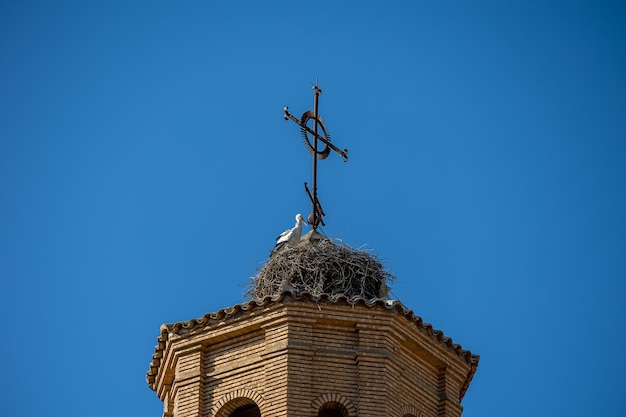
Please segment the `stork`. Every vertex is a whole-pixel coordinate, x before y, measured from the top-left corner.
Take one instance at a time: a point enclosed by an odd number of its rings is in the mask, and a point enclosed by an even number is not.
[[[291,229],[286,230],[278,236],[276,240],[276,244],[270,256],[285,245],[293,247],[297,246],[300,240],[302,232],[302,225],[307,224],[304,219],[302,215],[298,213],[295,217],[296,222],[295,226]]]

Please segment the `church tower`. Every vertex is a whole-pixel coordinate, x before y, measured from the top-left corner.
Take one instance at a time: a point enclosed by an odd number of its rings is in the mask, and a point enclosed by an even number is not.
[[[257,278],[251,295],[268,294],[185,322],[163,325],[147,376],[148,384],[164,402],[164,417],[329,417],[378,417],[382,415],[398,417],[459,417],[462,411],[461,401],[477,368],[479,358],[457,344],[397,301],[385,298],[386,286],[375,273],[366,276],[352,266],[356,258],[369,255],[336,244],[325,239],[312,239],[317,232],[311,232],[294,248],[287,248],[272,256]],[[350,274],[353,281],[345,285],[345,277],[330,274],[339,258],[346,263],[342,268]],[[320,262],[320,256],[325,260],[315,268],[326,271],[318,276],[306,275],[312,265]],[[376,260],[368,259],[370,270]],[[296,264],[291,272],[284,266]]]
[[[188,321],[162,325],[147,376],[147,383],[164,404],[163,417],[456,417],[462,414],[461,402],[478,366],[479,357],[466,350],[416,315],[399,301],[387,297],[391,276],[376,257],[324,237],[316,231],[325,214],[317,197],[316,174],[317,159],[325,159],[333,149],[347,160],[347,149],[341,150],[331,143],[326,128],[318,114],[318,97],[322,91],[315,85],[315,111],[307,111],[298,120],[285,109],[285,119],[299,123],[308,149],[313,155],[313,184],[311,192],[305,182],[305,187],[312,204],[312,213],[307,217],[312,230],[301,238],[303,218],[298,214],[296,227],[282,234],[268,261],[253,279],[248,294],[250,300]]]

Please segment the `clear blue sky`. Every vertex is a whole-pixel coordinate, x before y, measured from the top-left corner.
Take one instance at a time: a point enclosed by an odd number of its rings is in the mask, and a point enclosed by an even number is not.
[[[350,151],[349,163],[334,155],[320,163],[319,194],[327,214],[325,234],[376,252],[398,278],[392,292],[409,308],[482,359],[463,403],[466,417],[561,415],[571,416],[625,416],[624,304],[626,269],[626,3],[618,1],[543,1],[448,1],[362,2],[70,1],[3,1],[0,6],[0,318],[3,334],[0,350],[4,363],[0,394],[4,414],[15,416],[161,416],[162,404],[144,381],[161,323],[188,320],[243,301],[246,282],[268,257],[276,235],[292,225],[294,214],[310,212],[302,182],[311,180],[310,160],[295,125],[281,118],[285,104],[297,115],[313,106],[311,82],[320,79],[320,110],[337,145]]]

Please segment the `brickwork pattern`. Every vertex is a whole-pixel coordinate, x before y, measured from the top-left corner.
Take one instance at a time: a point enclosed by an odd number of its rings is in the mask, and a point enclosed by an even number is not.
[[[345,417],[395,416],[432,417],[438,416],[459,417],[462,411],[461,400],[476,369],[478,357],[460,349],[441,333],[425,326],[419,327],[407,311],[377,303],[356,303],[345,300],[315,300],[283,294],[283,296],[248,309],[241,307],[189,322],[167,326],[148,375],[148,381],[164,403],[164,417],[226,417],[242,405],[257,404],[263,417],[315,417],[321,409],[331,407],[341,410]]]

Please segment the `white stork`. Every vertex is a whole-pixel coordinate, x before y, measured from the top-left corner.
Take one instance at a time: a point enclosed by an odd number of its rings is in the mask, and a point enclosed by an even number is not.
[[[276,244],[271,254],[286,245],[289,246],[294,247],[298,245],[302,232],[302,225],[307,224],[301,214],[297,214],[295,217],[296,223],[294,227],[285,231],[278,236],[276,240]]]

